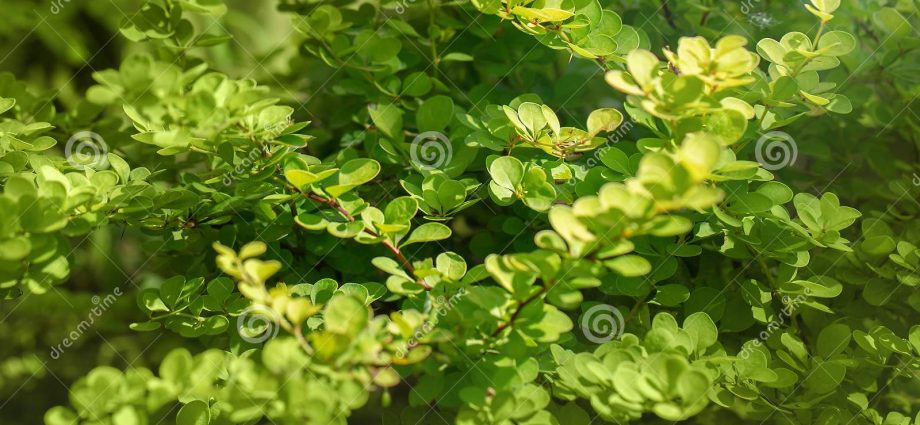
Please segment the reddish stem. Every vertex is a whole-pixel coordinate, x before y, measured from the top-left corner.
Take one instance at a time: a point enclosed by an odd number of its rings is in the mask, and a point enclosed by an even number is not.
[[[547,287],[544,286],[537,292],[519,304],[515,311],[512,314],[508,321],[500,324],[492,334],[491,337],[496,337],[504,330],[513,324],[524,308],[532,302],[539,298],[547,291]]]
[[[335,209],[349,222],[354,222],[355,218],[343,207],[335,200],[330,198],[326,198],[312,193],[304,193],[305,196],[314,201],[325,204]],[[399,260],[410,276],[415,277],[415,270],[411,263],[402,253],[398,247],[388,240],[384,239],[381,243]],[[432,287],[422,279],[416,278],[415,282],[420,285],[427,291],[432,290]],[[381,236],[372,229],[363,228],[363,232],[375,238]]]

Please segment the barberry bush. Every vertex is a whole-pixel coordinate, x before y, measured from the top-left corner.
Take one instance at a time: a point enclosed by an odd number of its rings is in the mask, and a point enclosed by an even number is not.
[[[0,45],[0,422],[5,425],[456,424],[461,425],[722,424],[920,425],[920,77],[920,2],[913,0],[278,0],[3,0]]]

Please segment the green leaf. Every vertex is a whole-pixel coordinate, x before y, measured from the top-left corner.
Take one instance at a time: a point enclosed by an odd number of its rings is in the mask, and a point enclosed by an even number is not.
[[[0,240],[0,260],[7,261],[18,261],[27,257],[32,249],[32,245],[29,238],[23,237],[15,237],[13,238],[4,240]]]
[[[142,332],[147,332],[159,329],[161,326],[161,322],[149,321],[148,322],[134,323],[129,324],[129,328],[135,331]]]
[[[15,106],[16,102],[16,100],[11,98],[8,98],[0,97],[0,114],[2,114],[11,109]]]
[[[787,52],[786,48],[779,42],[773,39],[766,38],[760,40],[757,44],[757,51],[760,55],[762,57],[770,62],[777,64],[785,64],[784,58]]]
[[[176,417],[176,425],[206,425],[210,423],[211,419],[210,410],[208,404],[203,401],[198,400],[194,400],[181,407]]]
[[[531,167],[525,174],[522,183],[523,190],[522,193],[522,199],[527,206],[537,211],[544,211],[550,208],[552,204],[556,199],[556,191],[552,184],[547,181],[546,173],[541,168],[535,167]]]
[[[842,31],[830,31],[823,35],[818,44],[818,48],[828,55],[835,56],[842,56],[851,52],[856,47],[856,39],[849,33]]]
[[[396,261],[390,258],[386,257],[374,257],[371,262],[374,266],[383,271],[389,274],[393,275],[402,276],[406,278],[411,280],[410,277],[404,270],[403,272],[402,266]]]
[[[474,60],[474,57],[468,54],[459,52],[452,52],[447,54],[446,54],[441,57],[441,62],[469,62]]]
[[[190,353],[185,348],[180,348],[172,351],[165,356],[159,367],[159,373],[160,377],[168,381],[176,383],[186,382],[185,381],[191,372],[194,366],[194,362]]]
[[[587,122],[587,130],[590,138],[601,132],[610,132],[616,129],[623,121],[623,116],[621,112],[613,108],[595,109],[589,116]]]
[[[404,276],[392,275],[386,280],[386,288],[391,292],[398,295],[407,296],[415,295],[424,292],[424,288],[417,282]]]
[[[654,74],[656,73],[660,63],[659,59],[652,53],[646,50],[637,49],[630,52],[627,57],[627,67],[632,78],[638,83],[640,87],[645,87],[651,84]]]
[[[814,276],[806,280],[796,280],[786,283],[780,285],[780,289],[787,293],[796,294],[808,294],[809,296],[823,298],[833,298],[839,295],[842,291],[842,285],[834,279],[826,276]]]
[[[561,128],[560,123],[558,118],[552,109],[545,105],[541,105],[541,110],[545,121],[552,131],[554,135],[561,135]]]
[[[846,374],[846,368],[842,364],[833,362],[822,362],[815,365],[814,369],[807,373],[803,384],[805,388],[819,394],[823,394],[831,392],[838,388],[841,384]]]
[[[358,158],[349,161],[342,165],[337,175],[336,184],[323,189],[330,195],[334,197],[338,197],[357,186],[368,182],[374,179],[380,171],[381,167],[378,161],[370,159],[362,158]]]
[[[504,188],[514,191],[518,188],[523,180],[524,172],[524,167],[520,160],[516,158],[508,156],[504,156],[495,159],[489,166],[489,172],[494,182]]]
[[[534,135],[547,126],[547,123],[542,106],[532,102],[523,102],[518,108],[517,113],[520,121],[528,132],[529,134]]]
[[[910,328],[909,338],[909,342],[913,348],[916,354],[920,354],[920,325],[915,325]]]
[[[148,289],[143,291],[139,297],[139,302],[150,312],[156,312],[160,311],[165,312],[170,310],[159,296],[159,292],[155,289]]]
[[[466,274],[467,268],[466,262],[461,255],[451,252],[444,252],[446,253],[439,254],[436,260],[436,267],[442,274],[452,280],[459,281]]]
[[[61,406],[55,406],[47,411],[44,416],[44,421],[46,425],[77,425],[79,422],[78,418],[75,412],[68,408]]]
[[[382,37],[376,32],[366,31],[355,38],[355,44],[358,54],[365,58],[371,62],[378,63],[388,62],[396,58],[402,47],[402,44],[398,38],[392,36],[386,37]]]
[[[113,423],[128,425],[140,425],[143,423],[139,413],[134,407],[130,406],[123,406],[116,411],[112,416]]]
[[[300,226],[306,229],[311,230],[323,230],[327,228],[330,223],[322,217],[318,215],[306,213],[301,213],[295,218],[295,222]]]
[[[318,173],[312,173],[305,170],[293,169],[289,169],[284,172],[284,175],[287,181],[297,188],[302,189],[306,186],[323,180],[334,174],[337,169],[331,169]]]
[[[444,212],[450,212],[461,205],[466,198],[466,186],[461,182],[453,180],[445,180],[437,189],[437,198],[440,205],[438,209]]]
[[[387,206],[384,213],[385,218],[387,223],[408,223],[416,214],[418,210],[418,203],[413,197],[400,197],[392,200]]]
[[[671,284],[667,285],[658,286],[656,294],[653,300],[662,305],[671,307],[679,305],[690,297],[690,292],[686,286],[678,284]]]
[[[699,398],[700,394],[706,394],[711,386],[709,375],[697,370],[689,369],[683,372],[678,379],[676,387],[677,392],[683,400],[695,400]]]
[[[605,147],[599,150],[600,154],[599,157],[602,163],[609,168],[621,174],[628,175],[631,173],[630,162],[629,158],[621,149],[614,147]]]
[[[362,331],[368,323],[370,312],[364,303],[351,296],[345,295],[337,295],[332,298],[327,305],[323,313],[325,328],[328,332],[353,337]]]
[[[812,5],[813,5],[819,10],[825,13],[831,14],[835,12],[840,5],[840,0],[811,0]]]
[[[826,326],[818,335],[817,344],[817,354],[826,359],[830,358],[846,349],[851,339],[852,331],[848,326],[839,323]]]
[[[406,77],[403,81],[403,94],[410,96],[422,96],[428,93],[432,87],[431,79],[424,72],[414,72]]]
[[[420,105],[416,115],[416,122],[419,133],[430,131],[440,132],[444,130],[453,118],[454,105],[452,99],[446,96],[440,95],[428,99]]]
[[[718,330],[709,315],[704,312],[698,312],[690,315],[684,320],[683,329],[690,333],[696,343],[696,351],[701,352],[716,343],[718,336]]]
[[[425,223],[413,230],[409,236],[401,245],[401,247],[407,246],[414,243],[428,242],[442,240],[451,236],[451,229],[445,225],[440,223]]]
[[[705,134],[694,133],[687,136],[680,147],[679,156],[681,163],[695,180],[700,181],[709,176],[720,159],[722,154],[722,147],[712,138]]]
[[[636,255],[624,255],[604,262],[604,265],[624,277],[634,277],[646,275],[651,271],[651,264],[643,257]]]
[[[377,128],[384,134],[394,140],[403,140],[403,112],[400,108],[393,104],[388,103],[384,104],[372,105],[368,107],[369,113],[372,121]]]
[[[239,257],[244,259],[249,258],[257,257],[264,254],[268,251],[268,245],[265,244],[265,242],[258,241],[254,241],[242,246],[244,247],[240,248]]]
[[[574,16],[574,13],[565,10],[554,8],[529,8],[521,6],[515,6],[512,10],[513,14],[520,16],[529,21],[548,22],[553,22],[562,21]]]

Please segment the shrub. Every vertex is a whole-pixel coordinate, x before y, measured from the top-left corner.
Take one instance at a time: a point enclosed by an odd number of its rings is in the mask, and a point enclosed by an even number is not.
[[[55,1],[39,10],[26,0],[6,0],[10,11],[0,86],[0,290],[3,308],[2,423],[89,424],[549,424],[634,423],[920,424],[920,283],[918,97],[920,60],[915,2],[887,0],[783,2],[524,0],[283,0],[276,5],[216,0]]]

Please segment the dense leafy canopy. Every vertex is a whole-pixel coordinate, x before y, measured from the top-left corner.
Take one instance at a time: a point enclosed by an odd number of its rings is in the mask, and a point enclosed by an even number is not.
[[[0,423],[57,425],[234,424],[550,424],[695,423],[920,425],[920,109],[920,20],[917,0],[672,1],[524,0],[283,0],[263,3],[226,0],[2,1],[6,21],[0,35],[0,209]]]

